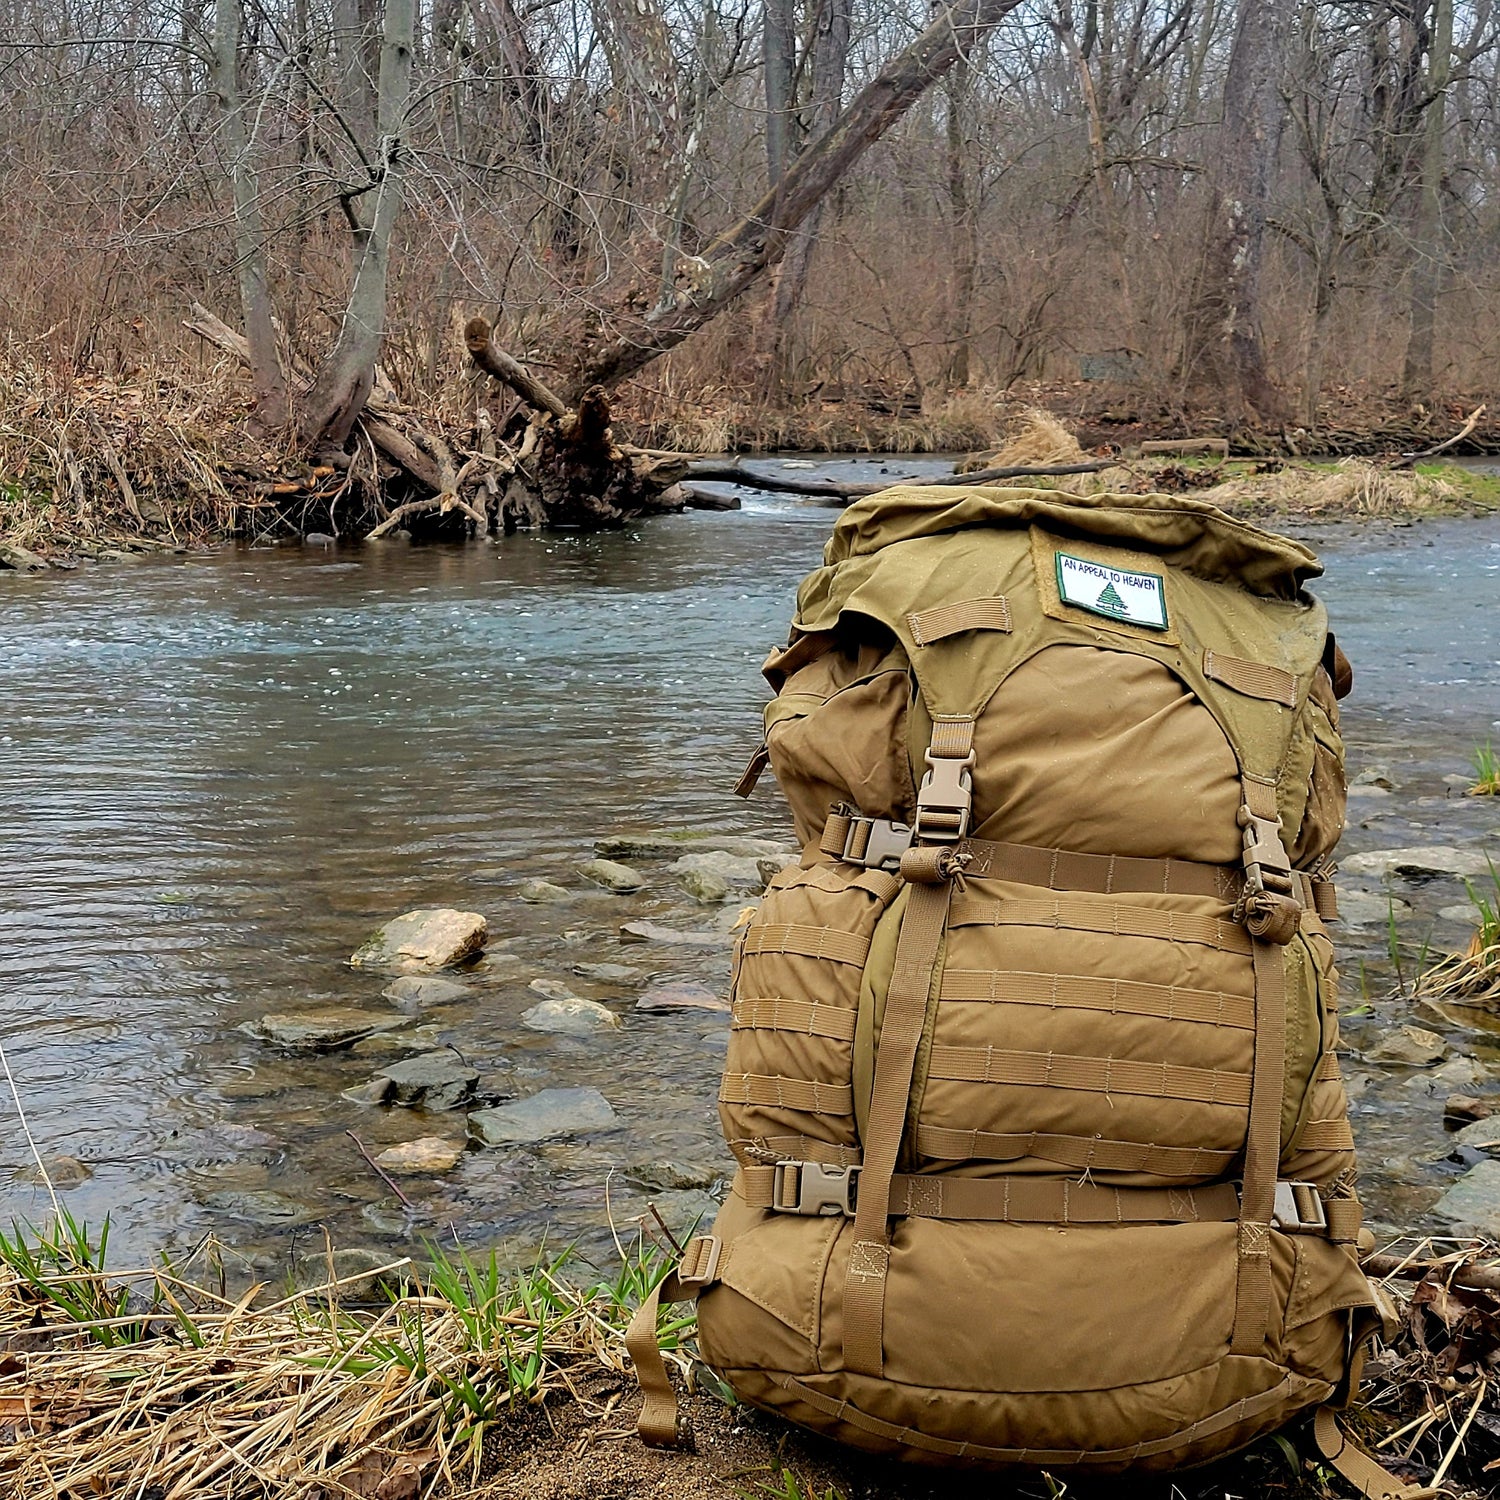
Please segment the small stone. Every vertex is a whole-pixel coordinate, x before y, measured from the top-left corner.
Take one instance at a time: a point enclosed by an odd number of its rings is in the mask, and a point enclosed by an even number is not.
[[[570,996],[566,998],[548,999],[522,1013],[521,1022],[530,1029],[540,1032],[574,1036],[587,1035],[603,1030],[620,1028],[622,1022],[617,1014],[595,1001]]]
[[[420,909],[402,915],[381,927],[348,960],[352,966],[408,973],[429,972],[461,963],[483,951],[488,937],[487,921],[480,914],[449,909]]]
[[[404,976],[394,981],[381,992],[382,996],[403,1007],[418,1009],[453,1003],[473,995],[472,987],[438,977]]]
[[[726,1169],[716,1164],[693,1164],[670,1160],[637,1162],[627,1167],[626,1174],[629,1179],[650,1191],[673,1191],[699,1189],[707,1189],[728,1174]]]
[[[614,1111],[602,1094],[591,1088],[545,1089],[532,1096],[468,1115],[469,1134],[487,1146],[547,1140],[585,1132],[618,1128],[620,1123]]]
[[[286,1195],[271,1189],[246,1190],[230,1189],[209,1193],[203,1200],[204,1205],[219,1214],[262,1225],[294,1225],[306,1222],[315,1216],[313,1210]]]
[[[666,927],[650,921],[637,920],[623,923],[619,930],[622,941],[654,942],[706,948],[717,948],[722,946],[724,939],[719,933],[686,931]]]
[[[432,1174],[446,1172],[456,1165],[466,1150],[466,1143],[462,1140],[439,1136],[426,1136],[393,1146],[377,1154],[374,1159],[381,1166],[391,1172],[403,1174]]]
[[[730,1008],[728,1002],[704,985],[690,982],[666,982],[651,986],[637,1001],[636,1010],[651,1013],[664,1013],[684,1011],[718,1011],[727,1012]]]
[[[521,900],[535,904],[547,904],[564,902],[572,899],[572,893],[565,888],[541,878],[532,878],[523,882],[517,893]]]
[[[1455,1225],[1471,1228],[1486,1236],[1500,1236],[1500,1160],[1485,1160],[1472,1168],[1434,1204],[1433,1213]]]
[[[1367,787],[1374,787],[1387,792],[1394,790],[1395,784],[1384,767],[1370,767],[1361,771],[1352,778],[1349,784],[1351,789],[1356,786]]]
[[[572,965],[572,972],[580,977],[603,984],[627,984],[639,982],[643,975],[639,970],[629,966],[605,962],[601,963],[582,962]]]
[[[361,1210],[361,1217],[377,1232],[388,1235],[406,1237],[410,1224],[410,1211],[394,1197],[387,1197],[365,1205]]]
[[[1489,1098],[1463,1094],[1454,1094],[1447,1099],[1444,1109],[1444,1124],[1450,1128],[1460,1128],[1465,1125],[1486,1120],[1500,1114],[1500,1095]]]
[[[780,855],[787,852],[787,845],[776,840],[740,835],[687,832],[679,834],[652,832],[639,834],[620,834],[597,840],[594,849],[596,856],[608,859],[677,859],[687,854],[717,852],[751,858]]]
[[[273,1013],[243,1025],[238,1029],[257,1040],[294,1051],[334,1051],[378,1033],[400,1030],[412,1023],[408,1017],[383,1015],[342,1007],[292,1013]]]
[[[1357,854],[1341,860],[1341,869],[1346,873],[1385,877],[1398,876],[1416,883],[1441,878],[1477,877],[1487,873],[1489,867],[1483,851],[1458,849],[1450,846],[1420,846],[1411,848],[1380,850]]]
[[[1431,1031],[1408,1023],[1401,1026],[1365,1054],[1367,1061],[1422,1067],[1429,1066],[1439,1061],[1447,1053],[1447,1046],[1442,1037]]]
[[[1348,800],[1375,799],[1390,798],[1392,793],[1388,788],[1372,785],[1349,785],[1347,792]]]
[[[761,892],[767,883],[761,872],[761,860],[771,856],[739,856],[720,851],[685,854],[667,868],[696,900],[705,903],[719,903],[727,899],[731,891]]]
[[[394,1058],[409,1056],[413,1054],[438,1050],[446,1045],[438,1028],[431,1026],[421,1026],[407,1031],[379,1034],[355,1043],[350,1050],[351,1055],[363,1057]]]
[[[578,865],[578,873],[584,878],[616,894],[627,894],[640,890],[645,884],[644,876],[627,865],[603,858],[597,858]]]
[[[690,896],[701,904],[721,904],[731,899],[731,889],[727,881],[720,875],[711,871],[693,869],[679,876],[680,883]]]
[[[564,1000],[576,998],[570,988],[560,981],[544,977],[531,980],[527,988],[547,999]]]
[[[376,1075],[392,1085],[385,1102],[402,1107],[439,1111],[455,1109],[466,1104],[473,1098],[480,1074],[451,1053],[423,1054],[385,1067]]]

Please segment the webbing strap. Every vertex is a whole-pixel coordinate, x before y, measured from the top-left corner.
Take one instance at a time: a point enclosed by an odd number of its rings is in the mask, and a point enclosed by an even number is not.
[[[878,1377],[882,1373],[884,1301],[890,1251],[891,1184],[904,1129],[918,1046],[922,1036],[952,894],[951,880],[930,884],[912,883],[899,934],[875,1062],[869,1114],[864,1134],[864,1159],[851,1248],[843,1291],[845,1369]],[[964,763],[972,760],[973,719],[936,718],[927,759],[933,776],[939,761]]]
[[[792,1032],[842,1041],[853,1042],[858,1012],[851,1007],[831,1005],[779,997],[744,997],[734,1003],[732,1025],[734,1030],[765,1029]]]
[[[837,1116],[853,1115],[852,1089],[849,1085],[751,1073],[725,1073],[718,1097],[721,1103],[784,1108]]]
[[[1209,650],[1203,652],[1203,668],[1205,677],[1222,683],[1247,696],[1295,707],[1297,699],[1297,679],[1294,674],[1278,667]]]
[[[970,857],[965,876],[995,878],[1062,891],[1085,891],[1103,894],[1146,893],[1210,896],[1233,904],[1243,891],[1243,876],[1238,867],[1180,860],[1094,854],[971,838],[963,847]]]
[[[1367,1500],[1428,1500],[1442,1493],[1441,1489],[1408,1484],[1393,1475],[1349,1439],[1342,1429],[1332,1408],[1326,1405],[1318,1408],[1314,1418],[1314,1437],[1320,1452],[1341,1476]]]
[[[945,1001],[974,1001],[1103,1011],[1111,1014],[1194,1022],[1245,1030],[1254,1029],[1254,1002],[1252,996],[1095,976],[1018,971],[961,970],[944,968],[939,997]]]
[[[749,798],[753,792],[770,759],[768,746],[763,742],[754,752],[733,789],[733,793],[742,798]]]
[[[994,900],[964,895],[953,902],[952,925],[1034,926],[1142,937],[1197,944],[1249,957],[1253,943],[1241,925],[1209,917],[1082,898],[1058,897],[1051,900]]]
[[[1012,629],[1011,612],[1007,601],[1002,595],[967,599],[950,604],[908,614],[906,618],[915,645],[921,647],[962,632],[973,630],[991,630],[1008,634]]]
[[[1353,1150],[1355,1145],[1349,1120],[1345,1114],[1326,1120],[1310,1120],[1297,1137],[1297,1150],[1338,1151]]]
[[[863,968],[868,951],[868,940],[857,935],[830,928],[790,924],[764,924],[749,927],[742,938],[741,955],[770,953],[809,957]]]
[[[1270,1228],[1274,1212],[1280,1148],[1280,1122],[1286,1058],[1286,992],[1284,959],[1281,946],[1264,938],[1253,942],[1252,957],[1256,997],[1256,1029],[1237,1244],[1236,1299],[1231,1354],[1256,1354],[1262,1350],[1269,1326],[1271,1303]],[[1256,819],[1276,817],[1276,788],[1247,778],[1243,781],[1248,809]]]
[[[990,1178],[957,1177],[949,1175],[894,1174],[891,1179],[889,1209],[894,1216],[997,1222],[1065,1224],[1228,1222],[1238,1217],[1239,1195],[1231,1183],[1198,1188],[1115,1187],[1014,1174]],[[739,1171],[734,1190],[751,1206],[766,1209],[784,1207],[775,1200],[775,1167],[747,1167]]]
[[[928,1074],[930,1079],[1050,1087],[1115,1095],[1122,1094],[1244,1107],[1252,1101],[1252,1078],[1244,1073],[1138,1060],[1004,1049],[991,1046],[938,1046],[932,1048]]]
[[[811,1161],[838,1166],[858,1166],[863,1158],[858,1146],[820,1140],[798,1134],[737,1138],[727,1142],[736,1160],[744,1164],[759,1164],[786,1159]]]
[[[1114,1449],[1058,1450],[1034,1448],[1002,1448],[936,1437],[909,1427],[902,1427],[867,1414],[846,1401],[837,1401],[789,1376],[778,1381],[783,1388],[815,1410],[866,1433],[903,1446],[955,1458],[1040,1467],[1080,1464],[1118,1464],[1166,1453],[1245,1422],[1292,1399],[1330,1390],[1328,1384],[1289,1374],[1269,1390],[1243,1400],[1169,1435]],[[1416,1493],[1406,1493],[1395,1500],[1418,1500]]]
[[[1331,878],[1309,878],[1307,882],[1312,906],[1320,920],[1327,922],[1338,920],[1339,914],[1336,888]]]
[[[917,1127],[916,1146],[920,1155],[935,1160],[952,1161],[975,1160],[1009,1161],[1032,1157],[1077,1169],[1144,1172],[1163,1177],[1199,1178],[1223,1175],[1239,1153],[1195,1147],[1181,1147],[1039,1132],[1007,1134],[924,1125]]]

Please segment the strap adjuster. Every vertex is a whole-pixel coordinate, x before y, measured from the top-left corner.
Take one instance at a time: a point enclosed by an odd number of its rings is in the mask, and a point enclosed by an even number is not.
[[[684,1288],[701,1288],[716,1280],[722,1249],[722,1242],[717,1236],[695,1236],[687,1242],[680,1264],[675,1273],[679,1285]]]
[[[803,1216],[854,1215],[856,1187],[861,1168],[857,1166],[836,1166],[815,1162],[785,1160],[776,1163],[773,1171],[772,1206],[776,1211]]]
[[[972,748],[963,758],[936,756],[930,749],[924,754],[928,768],[918,790],[914,831],[916,839],[926,842],[959,842],[968,834],[972,804],[972,768],[977,760]]]
[[[845,841],[842,858],[845,862],[871,869],[899,870],[902,855],[913,843],[914,834],[911,826],[886,819],[870,818],[854,815]]]
[[[1328,1219],[1322,1195],[1314,1183],[1301,1181],[1279,1181],[1275,1184],[1272,1225],[1285,1233],[1327,1233]]]

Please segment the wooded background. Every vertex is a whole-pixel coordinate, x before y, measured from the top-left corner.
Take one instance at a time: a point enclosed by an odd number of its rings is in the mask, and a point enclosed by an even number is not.
[[[946,9],[903,0],[233,0],[0,0],[0,342],[57,370],[132,373],[203,356],[183,317],[197,301],[247,336],[261,420],[292,425],[308,444],[344,442],[373,385],[409,402],[440,402],[466,367],[462,328],[476,314],[570,404],[589,383],[638,378],[643,399],[711,405],[719,394],[777,406],[871,388],[919,404],[964,387],[1003,389],[1026,380],[1104,379],[1266,426],[1317,426],[1320,395],[1350,385],[1420,404],[1490,386],[1499,348],[1500,29],[1489,2],[1274,4],[1248,0],[964,0]]]

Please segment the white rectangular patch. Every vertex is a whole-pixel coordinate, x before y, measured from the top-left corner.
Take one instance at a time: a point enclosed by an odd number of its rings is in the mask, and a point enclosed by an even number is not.
[[[1168,626],[1163,577],[1154,574],[1129,572],[1109,567],[1059,551],[1056,555],[1056,569],[1059,598],[1064,603],[1110,618],[1153,629],[1165,630]]]

